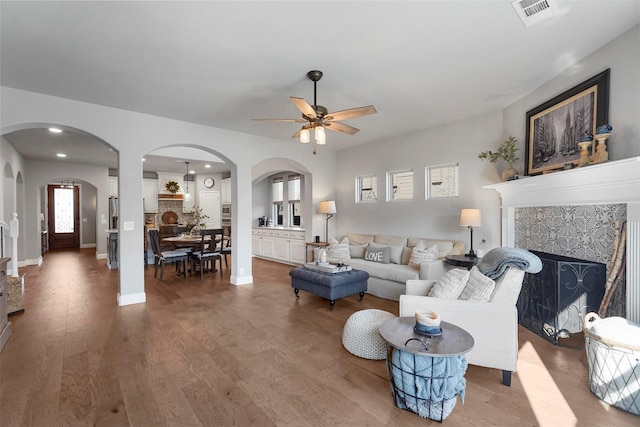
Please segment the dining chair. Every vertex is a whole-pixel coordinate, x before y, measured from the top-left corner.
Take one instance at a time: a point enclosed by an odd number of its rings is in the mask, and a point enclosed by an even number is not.
[[[184,275],[186,278],[186,265],[188,257],[188,253],[184,250],[162,251],[160,249],[160,239],[158,230],[149,230],[149,238],[154,256],[154,278],[157,277],[158,268],[160,268],[160,281],[163,281],[164,268],[164,264],[169,263],[171,264],[176,263],[176,269],[178,273]],[[182,273],[180,270],[180,266],[182,266]]]
[[[215,272],[215,263],[218,259],[221,278],[223,276],[222,267],[222,258],[220,250],[218,246],[221,240],[222,233],[222,229],[203,229],[201,232],[201,241],[198,250],[194,250],[191,254],[191,270],[194,271],[197,264],[200,268],[201,281],[204,277],[204,271],[208,269],[210,271]]]
[[[231,233],[229,230],[229,235],[223,235],[220,245],[220,252],[223,257],[224,255],[224,259],[226,268],[229,268],[227,256],[231,255],[232,251],[231,238]]]

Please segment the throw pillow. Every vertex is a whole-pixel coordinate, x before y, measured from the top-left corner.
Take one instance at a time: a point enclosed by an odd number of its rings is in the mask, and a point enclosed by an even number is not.
[[[401,261],[402,266],[403,265],[408,265],[412,254],[412,248],[406,247],[406,245],[403,249]]]
[[[409,261],[409,265],[419,268],[420,264],[424,262],[434,261],[434,260],[438,259],[438,249],[436,245],[426,248],[424,242],[421,241],[414,247],[412,253],[411,257]]]
[[[486,276],[475,266],[471,269],[469,279],[462,292],[459,299],[464,300],[481,301],[485,302],[489,300],[495,287],[495,281]]]
[[[348,238],[344,237],[340,243],[335,239],[330,239],[330,244],[327,248],[327,257],[330,258],[340,260],[350,259],[350,255],[349,244]]]
[[[465,287],[471,273],[465,269],[454,268],[446,273],[433,285],[428,294],[429,297],[432,297],[446,299],[458,299]]]
[[[373,242],[368,244],[372,247],[378,248],[389,247],[390,249],[390,263],[401,264],[402,252],[403,246],[395,246],[386,244],[382,244]]]
[[[351,244],[349,245],[350,257],[353,258],[360,258],[360,259],[364,258],[365,250],[366,252],[366,246],[368,245],[357,245]]]
[[[376,247],[369,244],[366,249],[364,259],[370,261],[386,264],[390,263],[390,247],[388,246],[380,247]]]

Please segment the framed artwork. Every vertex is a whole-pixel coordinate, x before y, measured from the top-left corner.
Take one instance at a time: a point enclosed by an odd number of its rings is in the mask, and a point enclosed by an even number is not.
[[[577,165],[579,157],[579,151],[578,142],[585,133],[593,135],[597,127],[608,123],[609,85],[610,68],[585,81],[526,113],[526,141],[525,148],[526,154],[525,175],[534,175],[572,165]]]

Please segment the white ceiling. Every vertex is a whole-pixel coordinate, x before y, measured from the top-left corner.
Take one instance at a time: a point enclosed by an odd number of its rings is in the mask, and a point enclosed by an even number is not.
[[[293,123],[255,122],[251,118],[300,118],[300,114],[288,96],[303,97],[312,104],[313,84],[305,77],[308,70],[321,69],[325,75],[318,84],[318,103],[332,111],[373,104],[379,114],[346,121],[362,131],[352,136],[330,132],[326,148],[337,150],[418,131],[453,121],[501,110],[640,22],[640,0],[557,1],[558,15],[526,29],[509,1],[449,1],[336,1],[68,2],[1,2],[0,49],[0,83],[5,86],[218,127],[282,140],[286,144],[300,125]],[[53,155],[41,149],[47,138],[56,137],[59,148],[70,142],[69,150],[93,140],[88,135],[51,135],[43,130],[4,136],[27,158]],[[87,155],[87,159],[109,158],[103,146],[100,155]]]

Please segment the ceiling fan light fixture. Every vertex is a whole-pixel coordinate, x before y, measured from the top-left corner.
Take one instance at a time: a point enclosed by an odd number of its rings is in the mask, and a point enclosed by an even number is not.
[[[310,141],[310,133],[308,129],[302,129],[300,133],[300,142],[303,143],[309,143]]]
[[[325,130],[323,126],[319,126],[315,127],[315,140],[316,144],[321,145],[325,145],[326,143],[326,135]]]

